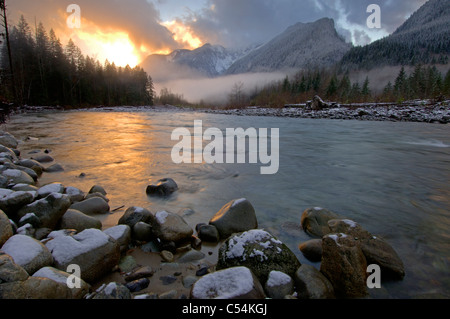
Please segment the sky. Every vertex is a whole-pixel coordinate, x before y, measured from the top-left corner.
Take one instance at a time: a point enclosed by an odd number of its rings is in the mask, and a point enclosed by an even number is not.
[[[333,18],[338,32],[355,45],[364,45],[394,32],[407,18],[424,4],[428,0],[125,0],[7,0],[8,15],[11,25],[16,23],[22,14],[33,28],[36,23],[42,22],[48,31],[53,28],[64,45],[71,37],[84,53],[102,61],[106,59],[121,66],[137,64],[150,54],[167,54],[176,49],[194,49],[207,43],[223,45],[228,48],[245,47],[254,44],[262,44],[282,32],[288,27],[298,22],[313,22],[324,17]],[[378,4],[381,9],[381,29],[370,29],[367,25],[367,19],[373,12],[367,12],[367,7],[371,4]],[[80,28],[69,28],[67,20],[75,11],[66,12],[69,4],[76,4],[80,9]]]

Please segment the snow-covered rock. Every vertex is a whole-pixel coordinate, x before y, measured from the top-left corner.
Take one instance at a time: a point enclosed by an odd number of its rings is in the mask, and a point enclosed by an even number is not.
[[[59,232],[52,236],[53,233],[48,236],[54,238],[45,244],[53,256],[55,261],[55,267],[61,270],[65,271],[70,264],[75,264],[81,267],[81,278],[89,283],[94,281],[103,275],[111,271],[112,268],[118,264],[120,257],[120,248],[118,242],[108,235],[97,229],[87,229],[80,233],[72,236]]]
[[[62,217],[60,223],[60,229],[74,229],[80,232],[86,229],[90,229],[94,228],[97,229],[101,229],[102,225],[101,221],[91,216],[89,216],[79,211],[72,209],[68,209],[66,213]]]
[[[197,281],[193,286],[191,290],[191,298],[194,299],[265,299],[265,294],[263,288],[258,280],[249,268],[243,267],[233,267],[206,275]]]
[[[266,282],[270,272],[274,270],[283,272],[292,277],[301,265],[294,253],[284,244],[269,233],[263,230],[252,230],[245,232],[236,234],[232,236],[220,247],[218,260],[217,269],[224,269],[237,266],[244,266],[250,268],[261,282]]]
[[[18,218],[22,218],[24,216],[29,213],[33,213],[39,218],[41,222],[41,226],[46,228],[55,229],[56,226],[60,219],[66,212],[70,205],[70,198],[66,195],[61,194],[57,193],[52,193],[44,198],[36,201],[23,207],[17,212]]]
[[[284,299],[285,296],[292,295],[294,292],[294,282],[292,278],[288,275],[282,272],[278,271],[270,271],[268,279],[265,285],[265,289],[267,296],[273,299]]]
[[[129,242],[130,244],[131,236],[131,228],[127,225],[118,225],[116,226],[115,226],[105,230],[104,233],[108,235],[118,242],[122,251],[127,249]]]
[[[74,274],[70,274],[68,273],[52,267],[43,267],[33,274],[32,277],[46,278],[62,284],[67,286],[68,281],[73,284],[75,281],[76,285],[70,289],[72,295],[72,299],[81,299],[88,294],[90,289],[90,285],[88,284],[80,278],[73,278]],[[76,286],[79,285],[79,287]]]
[[[18,234],[13,236],[3,245],[2,250],[13,258],[15,263],[19,265],[25,269],[29,273],[27,274],[32,274],[39,269],[43,267],[51,265],[53,263],[53,259],[51,254],[47,248],[40,242],[35,239],[28,236]]]
[[[25,184],[34,185],[35,183],[34,179],[29,175],[23,171],[16,169],[5,169],[1,174],[7,178],[12,184]]]
[[[57,193],[62,194],[64,191],[64,186],[60,183],[52,183],[41,187],[41,188],[38,189],[37,194],[39,198],[44,198],[51,194],[52,193]]]

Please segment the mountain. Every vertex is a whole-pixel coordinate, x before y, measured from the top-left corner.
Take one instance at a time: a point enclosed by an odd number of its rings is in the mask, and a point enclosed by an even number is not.
[[[264,45],[238,60],[227,70],[226,74],[235,74],[253,72],[269,72],[279,70],[297,68],[295,69],[322,67],[330,66],[336,63],[350,50],[352,46],[344,41],[338,34],[335,28],[334,20],[325,18],[312,23],[298,23],[290,27],[284,32],[273,39]]]
[[[431,0],[426,3],[390,36],[374,42],[364,47],[353,47],[343,58],[340,64],[342,71],[364,69],[368,70],[384,66],[413,65],[420,63],[425,64],[435,63],[446,64],[449,62],[450,50],[450,9],[449,0]]]
[[[248,53],[249,51],[253,50],[254,46],[240,50],[230,50],[218,45],[205,44],[204,46],[194,50],[188,50],[184,49],[176,50],[168,55],[151,55],[140,64],[153,78],[157,82],[173,78],[215,77],[221,75],[237,60]]]

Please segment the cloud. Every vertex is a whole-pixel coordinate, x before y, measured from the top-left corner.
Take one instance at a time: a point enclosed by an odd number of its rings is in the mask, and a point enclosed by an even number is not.
[[[81,7],[81,18],[85,23],[82,27],[96,28],[104,32],[126,32],[131,40],[137,48],[144,46],[150,51],[157,51],[178,48],[178,43],[174,40],[171,32],[161,24],[160,15],[154,4],[145,0],[129,0],[125,1],[115,0],[60,0],[56,1],[50,0],[14,0],[9,3],[9,14],[12,19],[12,23],[17,22],[22,13],[30,24],[34,24],[35,19],[39,22],[43,22],[47,29],[54,28],[58,34],[70,34],[71,30],[67,28],[66,23],[67,16],[70,14],[66,12],[68,4],[75,3]],[[88,30],[92,33],[92,28]]]
[[[237,46],[244,46],[250,43],[264,43],[283,31],[288,27],[298,22],[312,22],[324,17],[333,18],[336,22],[336,27],[341,34],[356,44],[364,44],[392,33],[397,28],[415,11],[427,1],[425,0],[396,1],[392,0],[377,0],[382,10],[382,30],[369,29],[366,24],[368,16],[367,7],[375,2],[371,0],[234,0],[208,0],[205,7],[181,18],[204,42],[211,42],[215,44],[221,44],[228,47]]]

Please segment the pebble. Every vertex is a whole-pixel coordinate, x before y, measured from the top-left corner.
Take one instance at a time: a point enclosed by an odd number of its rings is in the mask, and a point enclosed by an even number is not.
[[[159,278],[162,281],[163,285],[170,285],[174,283],[177,279],[177,277],[170,275],[166,276],[163,276]]]

